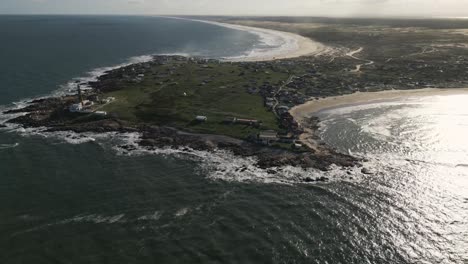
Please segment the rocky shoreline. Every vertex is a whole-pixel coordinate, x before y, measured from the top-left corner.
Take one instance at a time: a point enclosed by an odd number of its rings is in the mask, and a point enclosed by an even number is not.
[[[141,134],[141,140],[137,143],[144,148],[160,148],[164,147],[179,148],[186,148],[205,151],[213,151],[217,149],[227,150],[238,156],[247,157],[257,157],[256,166],[263,169],[285,166],[296,166],[306,168],[313,168],[325,171],[333,164],[344,167],[353,167],[359,165],[359,159],[339,153],[331,149],[323,153],[314,153],[310,151],[295,152],[256,144],[248,141],[221,135],[212,135],[191,133],[179,130],[175,128],[142,124],[137,125],[112,117],[83,120],[79,122],[68,122],[70,116],[75,114],[67,112],[67,105],[74,100],[71,96],[47,98],[31,101],[26,108],[5,111],[4,114],[25,113],[27,114],[12,119],[6,122],[20,125],[26,128],[31,127],[47,127],[47,132],[72,131],[77,133],[92,132],[96,133],[117,132],[122,133],[137,132]],[[132,151],[132,146],[120,146],[128,151]],[[303,179],[307,182],[312,179]]]
[[[68,131],[79,133],[89,132],[100,133],[115,132],[122,133],[139,132],[141,140],[137,143],[142,147],[150,149],[168,147],[180,149],[185,148],[204,151],[227,150],[238,156],[247,157],[255,157],[257,161],[255,165],[260,168],[275,172],[272,168],[287,166],[310,168],[326,171],[334,164],[344,168],[351,168],[360,165],[360,160],[352,156],[340,153],[324,144],[319,144],[320,140],[316,138],[317,146],[313,148],[308,147],[294,148],[285,148],[259,144],[256,140],[220,135],[215,132],[210,134],[197,132],[187,129],[164,124],[163,125],[137,120],[129,121],[112,112],[101,115],[95,114],[95,111],[71,111],[69,107],[77,103],[77,95],[69,95],[60,97],[52,97],[33,100],[24,108],[5,111],[4,114],[23,114],[6,122],[18,124],[25,128],[36,127],[45,127],[47,132]],[[100,97],[119,90],[129,84],[133,85],[141,83],[143,76],[149,75],[163,80],[162,88],[177,82],[172,77],[179,76],[172,67],[163,72],[157,68],[155,73],[151,67],[159,67],[173,61],[180,63],[188,61],[200,69],[210,69],[206,60],[173,56],[160,56],[147,63],[134,64],[106,72],[95,81],[80,84],[93,89],[83,94],[79,93],[80,100],[95,101]],[[293,117],[286,112],[280,115],[275,113],[282,127],[295,136],[300,135],[302,131]],[[319,119],[312,119],[308,125],[308,129],[317,130]],[[122,146],[122,148],[131,151],[134,146]],[[242,73],[235,78],[243,78]],[[312,179],[304,179],[304,181],[316,181]],[[245,64],[240,64],[245,71]],[[252,90],[250,85],[247,90]]]

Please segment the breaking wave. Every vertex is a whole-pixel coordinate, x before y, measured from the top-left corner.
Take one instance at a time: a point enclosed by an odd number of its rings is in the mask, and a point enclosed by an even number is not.
[[[207,178],[214,180],[221,180],[231,182],[248,182],[269,183],[290,184],[303,183],[305,178],[315,178],[326,177],[333,181],[337,179],[350,179],[350,172],[333,167],[328,173],[312,169],[297,168],[290,166],[265,170],[255,166],[257,159],[249,157],[239,157],[228,151],[220,150],[212,152],[194,150],[186,148],[171,148],[149,149],[141,147],[137,143],[140,139],[140,133],[128,133],[124,134],[116,133],[76,133],[71,131],[55,132],[48,132],[46,127],[32,128],[25,128],[16,124],[7,123],[7,121],[27,113],[3,114],[6,110],[20,109],[29,105],[31,101],[49,97],[57,97],[70,94],[76,90],[76,83],[80,83],[83,89],[91,89],[86,83],[96,81],[99,77],[109,71],[134,64],[147,62],[157,55],[166,55],[191,56],[191,54],[180,53],[158,54],[133,57],[124,63],[108,67],[97,68],[90,71],[83,76],[74,78],[49,94],[24,99],[6,106],[0,106],[0,131],[14,132],[22,136],[38,136],[56,139],[71,144],[81,144],[90,143],[103,144],[109,141],[119,155],[170,155],[185,159],[198,160],[200,172],[205,174]],[[275,47],[280,48],[285,46],[280,41],[281,37],[263,33],[261,37],[263,45],[270,48]],[[13,148],[18,145],[0,144],[0,148]],[[132,152],[122,148],[123,145],[131,146]],[[250,51],[251,55],[258,51]]]
[[[13,144],[0,144],[0,150],[14,148],[20,145],[18,144],[20,143],[15,143]]]
[[[326,177],[332,181],[345,180],[354,181],[361,176],[358,168],[346,169],[336,166],[331,167],[329,171],[325,172],[314,169],[305,169],[291,166],[279,167],[275,167],[268,169],[263,169],[256,166],[257,159],[253,157],[243,157],[237,156],[230,152],[225,150],[205,151],[194,150],[189,148],[148,148],[139,146],[140,135],[136,133],[121,134],[121,138],[126,144],[122,146],[115,146],[114,149],[121,155],[168,155],[191,160],[198,161],[200,171],[208,178],[214,180],[220,180],[230,182],[290,184],[304,183],[304,179],[308,177],[314,179],[322,177]]]
[[[252,61],[273,60],[276,58],[282,58],[297,57],[312,54],[318,55],[333,52],[333,49],[322,44],[296,34],[269,29],[233,24],[224,23],[215,21],[193,19],[177,17],[171,17],[163,16],[166,18],[185,20],[204,23],[231,29],[236,30],[244,31],[257,36],[258,38],[258,43],[251,49],[246,51],[242,54],[238,55],[220,58],[221,59],[227,61]],[[308,44],[306,50],[301,50],[301,42],[307,42]]]
[[[141,139],[141,134],[136,132],[130,133],[120,133],[116,132],[98,133],[88,132],[82,133],[78,133],[71,131],[48,132],[46,127],[32,128],[26,128],[10,126],[10,130],[22,136],[38,136],[49,139],[53,139],[70,144],[96,144],[106,146],[111,148],[115,151],[117,155],[136,156],[146,155],[169,156],[189,160],[196,161],[199,166],[198,171],[209,179],[231,182],[256,183],[294,184],[303,183],[306,178],[316,179],[322,177],[326,177],[331,181],[354,181],[358,179],[360,175],[358,168],[348,169],[343,169],[337,166],[331,167],[329,171],[325,172],[314,169],[306,169],[290,166],[263,169],[256,166],[257,159],[253,157],[245,157],[237,156],[230,152],[225,150],[203,151],[196,150],[185,147],[171,148],[172,147],[158,148],[149,148],[140,146],[138,143]]]

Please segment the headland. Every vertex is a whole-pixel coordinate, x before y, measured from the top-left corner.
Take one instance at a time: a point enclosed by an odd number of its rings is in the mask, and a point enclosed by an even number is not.
[[[268,169],[287,165],[326,170],[333,164],[344,167],[359,166],[358,158],[337,152],[320,141],[315,133],[321,122],[312,113],[328,107],[425,93],[416,89],[429,89],[433,92],[435,87],[457,88],[468,87],[466,47],[460,44],[468,43],[468,36],[433,28],[429,25],[423,29],[398,28],[394,25],[363,28],[361,24],[345,24],[322,22],[292,21],[276,18],[249,20],[218,18],[209,23],[231,23],[233,28],[252,31],[254,25],[257,33],[268,35],[272,38],[287,38],[276,52],[248,54],[244,57],[215,60],[177,56],[153,56],[152,60],[107,71],[95,81],[75,84],[93,88],[70,95],[32,101],[26,108],[7,111],[7,113],[26,113],[9,121],[27,127],[47,127],[49,131],[102,132],[138,132],[142,135],[140,145],[149,148],[170,147],[214,151],[218,149],[227,149],[238,155],[257,157],[257,166]],[[421,38],[428,43],[421,45]]]

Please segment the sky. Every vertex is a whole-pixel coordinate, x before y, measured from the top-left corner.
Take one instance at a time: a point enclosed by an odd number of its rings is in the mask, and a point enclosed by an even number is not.
[[[281,15],[304,16],[337,16],[352,17],[359,16],[374,17],[397,16],[404,17],[408,16],[427,17],[468,17],[468,0],[0,0],[0,14],[119,14],[172,15]]]

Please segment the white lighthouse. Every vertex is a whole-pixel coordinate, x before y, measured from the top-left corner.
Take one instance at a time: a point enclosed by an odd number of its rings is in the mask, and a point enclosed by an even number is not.
[[[78,102],[77,104],[73,104],[69,106],[69,111],[73,113],[80,112],[83,110],[83,100],[81,88],[79,83],[77,84],[78,96]]]

